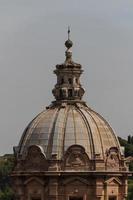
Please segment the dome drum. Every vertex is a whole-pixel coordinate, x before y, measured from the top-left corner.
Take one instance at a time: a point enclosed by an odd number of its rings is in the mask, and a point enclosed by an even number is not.
[[[124,160],[121,158],[117,148],[112,147],[108,150],[108,154],[106,154],[106,156],[105,160],[101,159],[98,155],[94,159],[90,159],[85,151],[84,147],[83,147],[79,145],[73,145],[69,147],[66,151],[64,155],[60,160],[57,158],[57,154],[52,154],[51,159],[47,159],[45,154],[42,148],[38,145],[32,145],[27,149],[27,153],[23,157],[19,157],[18,160],[17,164],[14,170],[20,172],[30,172],[35,171],[39,173],[43,173],[48,171],[51,172],[71,172],[69,171],[76,172],[93,172],[98,173],[107,172],[118,172],[123,171],[127,171],[127,168],[124,163]]]

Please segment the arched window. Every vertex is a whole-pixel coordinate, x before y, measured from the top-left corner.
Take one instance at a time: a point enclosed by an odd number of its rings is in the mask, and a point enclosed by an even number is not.
[[[72,84],[72,78],[69,78],[68,81],[69,84]]]
[[[68,97],[72,97],[72,89],[68,89]]]
[[[78,78],[76,78],[76,82],[78,85]]]
[[[64,78],[61,78],[61,84],[64,84]]]
[[[60,98],[63,98],[63,93],[61,88],[60,91]]]

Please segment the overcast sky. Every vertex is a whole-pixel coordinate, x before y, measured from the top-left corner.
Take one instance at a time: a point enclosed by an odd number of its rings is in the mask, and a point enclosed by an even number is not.
[[[30,121],[54,99],[52,95],[51,91],[56,81],[56,77],[53,73],[56,64],[63,62],[65,58],[65,50],[64,43],[67,38],[67,26],[71,25],[71,38],[74,44],[73,49],[73,60],[82,64],[84,71],[82,78],[82,82],[86,91],[84,98],[91,107],[102,115],[110,124],[115,131],[117,135],[125,137],[129,134],[133,134],[133,55],[133,0],[53,0],[0,0],[0,92],[1,96],[0,101],[0,154],[12,153],[12,148],[17,145],[24,129]]]

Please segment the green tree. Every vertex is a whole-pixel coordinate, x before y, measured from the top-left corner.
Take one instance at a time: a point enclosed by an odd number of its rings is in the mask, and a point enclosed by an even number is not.
[[[120,137],[118,137],[120,144],[120,145],[125,147],[125,155],[126,157],[131,156],[133,156],[133,144],[129,144],[127,140],[123,139]]]
[[[14,157],[11,155],[7,155],[0,157],[0,200],[12,200],[13,198],[13,193],[11,189],[11,187],[10,176],[9,176],[13,168],[14,164]]]
[[[125,147],[125,155],[126,157],[131,156],[133,156],[133,143],[132,139],[133,141],[133,136],[131,137],[132,136],[128,136],[127,140],[123,139],[119,137],[118,137],[120,144],[120,145]],[[128,195],[127,200],[133,200],[133,177],[131,177],[128,182]],[[132,171],[133,171],[133,162],[131,162],[129,166],[129,170]]]
[[[128,196],[127,200],[133,200],[133,180],[131,179],[129,179],[128,184]]]
[[[133,162],[131,162],[129,166],[129,170],[133,172]]]
[[[131,138],[131,143],[133,146],[133,135]]]
[[[131,144],[131,135],[128,135],[128,144]]]
[[[0,200],[13,200],[13,191],[12,191],[10,186],[6,186],[1,192],[0,190]]]

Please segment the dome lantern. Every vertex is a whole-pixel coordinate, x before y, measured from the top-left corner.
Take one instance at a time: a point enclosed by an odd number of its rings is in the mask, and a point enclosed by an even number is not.
[[[54,70],[54,72],[57,76],[57,83],[52,91],[56,101],[77,101],[77,102],[82,101],[82,96],[83,96],[85,91],[80,82],[80,76],[82,73],[83,72],[82,67],[81,65],[72,61],[72,54],[71,47],[73,46],[73,42],[70,39],[70,28],[68,28],[68,39],[65,43],[65,45],[67,49],[65,53],[66,57],[66,59],[64,63],[56,65],[56,70]]]

